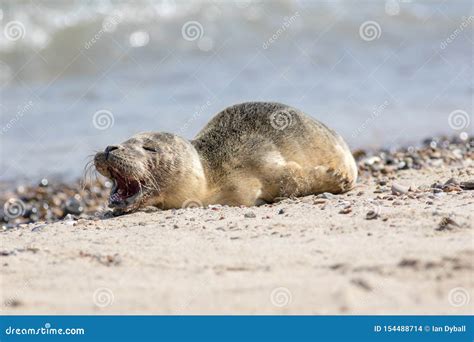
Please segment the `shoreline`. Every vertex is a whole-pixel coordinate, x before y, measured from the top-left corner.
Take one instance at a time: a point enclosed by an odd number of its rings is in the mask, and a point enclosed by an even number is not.
[[[474,238],[474,141],[471,137],[470,143],[443,142],[412,151],[380,152],[374,155],[356,154],[360,172],[358,184],[354,190],[341,195],[323,194],[285,200],[272,204],[249,208],[218,206],[163,211],[151,208],[123,216],[81,214],[52,223],[42,222],[16,224],[2,229],[1,264],[1,314],[401,314],[473,314],[472,303],[474,296],[474,248],[472,242]]]
[[[36,181],[0,182],[1,193],[0,198],[0,221],[3,229],[11,228],[20,224],[26,224],[38,222],[47,223],[56,222],[65,218],[72,219],[109,216],[113,214],[107,207],[108,194],[112,185],[110,181],[99,175],[93,180],[91,175],[86,175],[82,178],[71,181],[65,180],[60,177],[49,179],[44,178]],[[388,148],[374,149],[359,149],[352,151],[359,169],[359,178],[367,173],[378,178],[381,174],[389,175],[399,170],[414,169],[420,169],[424,167],[435,167],[443,165],[450,165],[459,160],[465,158],[474,159],[474,137],[467,137],[464,141],[457,137],[450,137],[442,136],[424,139],[417,147],[412,146],[395,149]]]

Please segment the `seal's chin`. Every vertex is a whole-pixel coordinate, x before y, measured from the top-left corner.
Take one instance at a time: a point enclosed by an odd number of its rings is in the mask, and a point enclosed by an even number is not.
[[[142,188],[139,181],[127,178],[118,174],[118,173],[109,171],[114,184],[111,191],[109,198],[109,206],[111,207],[124,209],[134,205],[139,199],[143,195]]]

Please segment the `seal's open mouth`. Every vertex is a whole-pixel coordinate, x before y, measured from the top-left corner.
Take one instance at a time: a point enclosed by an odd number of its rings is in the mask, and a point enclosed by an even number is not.
[[[140,182],[136,180],[126,178],[115,171],[109,168],[109,171],[111,178],[114,182],[109,199],[109,203],[111,207],[115,207],[122,208],[126,207],[132,204],[137,198],[141,193],[141,189]]]

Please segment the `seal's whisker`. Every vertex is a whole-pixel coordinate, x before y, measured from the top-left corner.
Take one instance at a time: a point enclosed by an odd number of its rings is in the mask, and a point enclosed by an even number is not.
[[[83,171],[83,176],[81,180],[82,191],[83,189],[84,191],[87,185],[88,184],[92,184],[91,175],[95,175],[97,181],[97,172],[96,172],[94,163],[93,159],[90,159],[86,164]]]

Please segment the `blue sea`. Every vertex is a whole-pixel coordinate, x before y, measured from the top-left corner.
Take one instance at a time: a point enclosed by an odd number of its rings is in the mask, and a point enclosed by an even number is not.
[[[0,181],[31,180],[55,177],[73,179],[81,176],[84,165],[94,152],[142,131],[164,131],[176,133],[190,139],[219,111],[230,105],[247,101],[277,101],[297,107],[340,133],[353,149],[416,144],[424,138],[440,134],[458,135],[473,134],[473,43],[474,13],[472,1],[171,1],[32,1],[2,0],[0,10],[0,145]]]

